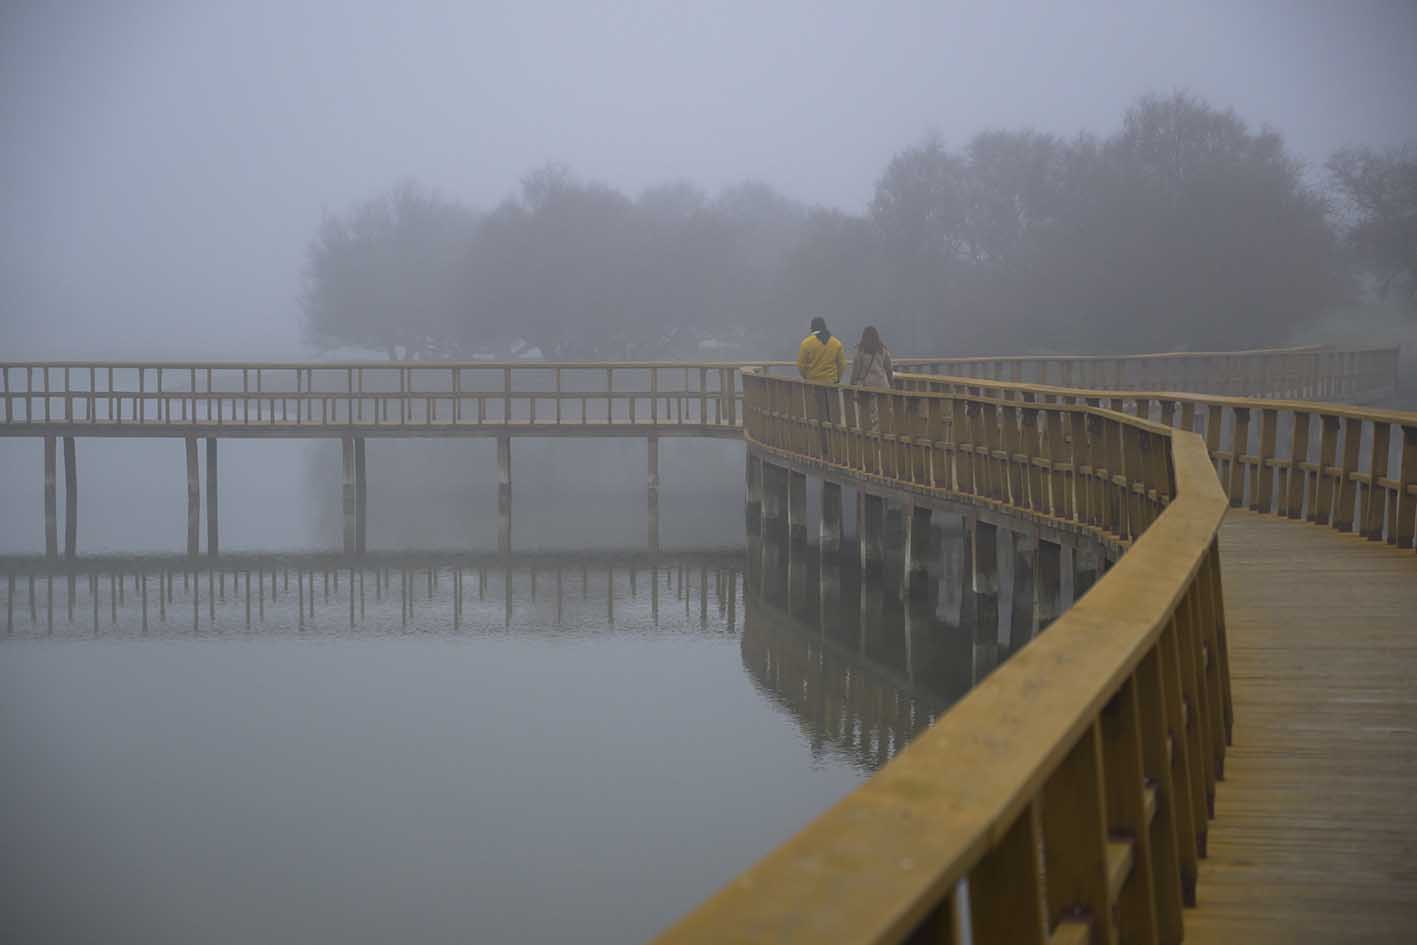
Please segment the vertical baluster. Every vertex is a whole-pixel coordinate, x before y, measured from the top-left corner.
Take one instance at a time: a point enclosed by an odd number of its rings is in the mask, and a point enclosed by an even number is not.
[[[1255,467],[1257,480],[1253,495],[1251,510],[1267,514],[1272,510],[1273,506],[1275,468],[1273,466],[1276,444],[1278,410],[1264,407],[1261,411],[1261,424],[1259,446],[1259,453]]]
[[[1044,785],[1042,803],[1044,870],[1048,916],[1053,925],[1069,919],[1092,923],[1092,942],[1113,945],[1117,939],[1112,921],[1107,862],[1101,739],[1098,725],[1094,721]]]
[[[1388,476],[1391,424],[1377,419],[1373,424],[1373,435],[1370,450],[1369,468],[1370,482],[1363,495],[1361,536],[1369,540],[1381,540],[1383,535],[1384,501],[1387,493],[1385,487],[1380,484],[1380,480]]]
[[[1339,417],[1325,414],[1321,416],[1321,437],[1318,464],[1315,473],[1314,500],[1311,504],[1308,521],[1324,524],[1329,524],[1333,505],[1335,480],[1330,472],[1335,461],[1339,428]]]

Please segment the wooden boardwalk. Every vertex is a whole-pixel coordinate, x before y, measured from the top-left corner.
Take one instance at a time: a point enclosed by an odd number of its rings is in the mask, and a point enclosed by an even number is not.
[[[1321,527],[1235,509],[1221,531],[1223,577],[1236,724],[1209,836],[1209,857],[1201,861],[1198,908],[1185,913],[1187,943],[1417,942],[1417,554]]]

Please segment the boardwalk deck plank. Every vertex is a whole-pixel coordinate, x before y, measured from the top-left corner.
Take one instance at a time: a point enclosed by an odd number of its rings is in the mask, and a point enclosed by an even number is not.
[[[1236,729],[1209,836],[1209,857],[1200,864],[1199,907],[1185,914],[1187,943],[1417,942],[1417,555],[1315,526],[1234,510],[1221,533]]]

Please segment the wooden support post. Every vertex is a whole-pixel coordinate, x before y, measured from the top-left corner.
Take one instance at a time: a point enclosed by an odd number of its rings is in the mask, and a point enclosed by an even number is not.
[[[977,619],[976,624],[979,634],[997,639],[999,612],[999,599],[998,537],[995,525],[974,520],[970,529],[973,567],[972,586],[974,592]]]
[[[1038,540],[1034,572],[1033,630],[1035,634],[1047,628],[1063,611],[1062,564],[1063,548],[1055,542]]]
[[[651,552],[659,552],[659,438],[657,434],[651,434],[647,439],[647,488],[648,528],[647,544]]]
[[[787,504],[789,541],[794,546],[806,545],[807,535],[806,475],[788,469],[787,474]]]
[[[46,557],[52,559],[58,556],[57,533],[56,481],[57,470],[56,439],[51,433],[43,436],[44,489],[43,500],[43,514],[45,534]]]
[[[357,545],[356,522],[357,517],[355,455],[354,437],[348,435],[341,438],[342,477],[343,551],[345,555],[354,554]]]
[[[200,487],[198,463],[197,438],[189,434],[184,439],[186,458],[187,488],[187,555],[198,555],[200,548]]]
[[[745,507],[746,529],[748,536],[760,535],[763,515],[763,474],[764,468],[762,460],[748,449],[745,454],[746,500]]]
[[[75,437],[65,436],[63,442],[65,474],[65,556],[71,559],[76,556],[78,512],[77,513],[78,497],[76,446]]]
[[[365,438],[361,436],[354,439],[355,455],[356,515],[356,534],[355,549],[357,554],[364,554],[366,550],[367,522],[367,482],[365,444]]]
[[[878,574],[882,566],[884,554],[883,539],[885,502],[883,498],[859,490],[857,502],[857,529],[860,558],[860,567],[863,578],[869,575]]]
[[[821,483],[819,536],[819,554],[823,557],[834,557],[840,553],[842,537],[842,490],[840,484],[824,481]]]
[[[1038,541],[1036,534],[1006,530],[1003,542],[1005,559],[1008,563],[1010,614],[1008,630],[1010,651],[1015,650],[1032,638],[1036,631],[1035,612],[1035,578],[1037,571]]]
[[[902,596],[906,598],[922,596],[928,591],[928,572],[932,511],[929,507],[911,504],[907,508],[904,521],[905,531],[905,560],[903,574]]]
[[[208,545],[207,552],[210,557],[219,554],[218,482],[217,438],[209,435],[206,439],[206,479],[207,493],[206,500]]]
[[[1074,555],[1075,564],[1074,579],[1074,601],[1081,598],[1096,582],[1102,569],[1101,554],[1099,550],[1091,548],[1079,548]]]
[[[787,478],[787,470],[764,460],[762,466],[763,499],[762,504],[762,532],[764,537],[770,541],[780,541],[785,537],[787,528],[786,512],[788,487]]]
[[[500,555],[509,555],[511,551],[511,517],[512,495],[511,464],[511,443],[509,434],[499,434],[496,439],[497,447],[498,479],[498,550]]]

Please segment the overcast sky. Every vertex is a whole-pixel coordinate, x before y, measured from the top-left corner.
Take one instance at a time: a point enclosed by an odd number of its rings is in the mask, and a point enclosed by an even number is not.
[[[1281,131],[1296,154],[1317,166],[1337,146],[1417,141],[1417,2],[859,3],[799,2],[511,3],[0,2],[0,356],[295,354],[300,337],[297,297],[304,250],[324,208],[342,209],[408,176],[476,206],[489,207],[513,191],[524,172],[550,159],[631,192],[667,178],[689,177],[712,189],[746,177],[761,178],[800,200],[860,210],[890,155],[932,129],[957,144],[981,128],[1029,126],[1062,134],[1113,131],[1126,104],[1143,92],[1185,90]]]

